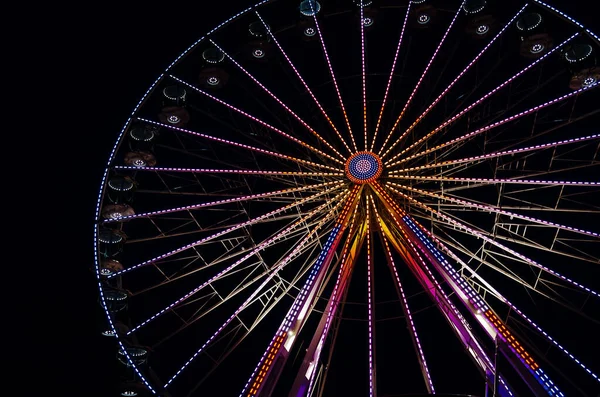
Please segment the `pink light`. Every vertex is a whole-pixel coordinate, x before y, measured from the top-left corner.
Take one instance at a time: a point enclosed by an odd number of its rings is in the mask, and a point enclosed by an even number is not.
[[[339,188],[341,184],[337,184],[337,186],[300,200],[260,216],[241,223],[209,236],[163,254],[141,263],[111,274],[106,278],[111,278],[131,271],[140,267],[148,265],[171,256],[219,237],[241,228],[255,224],[263,220],[290,209],[307,202],[315,199]]]
[[[291,67],[319,109],[337,135],[340,140],[347,150],[351,152],[350,148],[342,137],[340,133],[333,123],[332,121],[325,111],[322,106],[296,68],[270,29],[258,12],[259,11],[254,11],[263,24],[265,28],[275,44],[276,44],[280,51]]]
[[[548,57],[576,37],[580,33],[576,33],[569,38],[550,50],[545,54],[530,64],[507,80],[486,94],[463,110],[443,123],[438,127],[391,158],[385,163],[387,165],[400,156],[419,144],[430,138],[433,135],[452,123],[499,90],[504,87],[537,64]]]
[[[463,183],[492,184],[500,183],[513,184],[522,184],[545,185],[552,185],[559,186],[563,185],[584,186],[596,186],[600,185],[600,182],[591,182],[587,181],[583,182],[577,181],[559,181],[537,180],[521,180],[515,179],[487,178],[465,178],[443,177],[419,176],[411,176],[391,175],[388,177],[396,179],[420,180],[435,181],[441,181]]]
[[[176,212],[185,211],[221,205],[236,202],[246,201],[281,195],[285,195],[296,192],[305,191],[332,185],[338,185],[342,182],[336,181],[332,182],[328,182],[319,184],[305,186],[298,188],[277,190],[277,191],[270,192],[227,199],[192,205],[172,208],[164,210],[154,211],[116,218],[106,219],[103,223],[120,222],[127,220],[141,218]]]
[[[367,272],[368,306],[368,340],[369,344],[368,348],[369,354],[369,397],[375,397],[375,390],[374,369],[375,371],[374,352],[373,338],[374,330],[373,305],[372,276],[371,243],[370,220],[369,205],[366,206],[366,226],[367,248]]]
[[[288,176],[324,176],[328,177],[335,176],[343,176],[344,172],[332,173],[298,172],[284,171],[270,171],[248,170],[224,169],[194,168],[166,167],[147,167],[125,166],[115,166],[114,169],[145,171],[168,172],[200,173],[231,174],[254,175],[265,175]]]
[[[436,216],[456,226],[458,230],[462,230],[487,242],[507,252],[524,261],[530,265],[545,271],[581,289],[598,297],[600,297],[600,293],[597,292],[587,287],[544,266],[521,254],[511,249],[479,232],[428,206],[423,204],[409,196],[391,187],[390,190],[403,197]]]
[[[387,102],[387,99],[389,92],[398,57],[405,29],[410,12],[410,9],[412,2],[409,0],[406,13],[403,24],[398,43],[395,55],[393,61],[385,92],[381,108],[379,114],[374,134],[373,140],[370,151],[374,150],[377,135],[380,125],[384,109]]]
[[[331,160],[341,164],[345,164],[337,158],[335,158],[328,154],[323,152],[316,148],[292,136],[263,121],[220,99],[172,75],[170,75],[171,78],[183,84],[205,96],[243,115],[260,124],[285,137],[307,148],[312,151],[330,159]]]
[[[544,144],[540,144],[527,147],[496,152],[478,156],[474,156],[456,160],[452,160],[420,166],[405,168],[393,171],[390,173],[404,173],[414,171],[434,168],[473,162],[486,159],[508,155],[543,149],[574,143],[597,139],[600,138],[600,133],[587,136],[552,142]]]
[[[448,146],[469,139],[482,133],[517,119],[564,100],[577,95],[583,92],[598,86],[598,83],[595,83],[561,96],[552,100],[546,102],[542,104],[521,112],[509,117],[481,128],[449,141],[400,160],[392,164],[389,164],[390,167],[400,164]],[[402,151],[399,155],[406,151]]]
[[[397,288],[400,293],[404,310],[407,318],[410,325],[409,330],[410,331],[417,348],[422,367],[425,371],[425,379],[427,383],[429,394],[435,394],[435,390],[422,348],[407,300],[393,259],[386,235],[381,233],[382,238],[387,257],[394,274]],[[373,202],[373,207],[380,226],[382,230],[383,228],[382,222],[377,210]]]
[[[410,126],[398,139],[383,155],[384,156],[395,147],[397,143],[401,141],[429,112],[445,95],[464,74],[468,71],[496,40],[513,22],[524,10],[528,6],[525,4],[518,12],[498,33],[462,71],[459,74],[447,87]]]
[[[293,251],[277,264],[274,268],[269,270],[270,274],[261,284],[215,332],[188,360],[165,384],[165,388],[211,343],[236,316],[251,304],[253,300],[274,276],[284,267],[291,262],[304,246],[312,237],[325,223],[328,219],[332,218],[332,211],[306,236],[297,244]],[[257,253],[267,247],[270,239],[261,244],[251,252],[225,270],[223,273],[232,269],[239,264]],[[289,232],[294,228],[303,223],[315,213],[323,209],[327,205],[322,205],[319,209],[311,212],[311,215],[295,223],[270,240],[276,239]],[[219,274],[193,291],[195,293],[213,281],[221,275]],[[148,320],[129,332],[130,333],[145,324]],[[174,306],[172,303],[167,309],[163,309],[163,312]],[[339,201],[334,208],[336,208],[342,203]]]
[[[313,9],[313,16],[315,24],[316,29],[318,34],[323,51],[332,79],[338,98],[343,114],[351,139],[351,141],[355,151],[359,151],[358,150],[351,127],[341,95],[335,76],[329,56],[326,47],[319,24],[316,14]],[[312,2],[310,2],[311,10],[313,7]]]
[[[366,73],[365,50],[364,23],[364,6],[361,0],[360,5],[360,19],[361,41],[361,51],[362,73],[362,85],[363,107],[363,118],[364,130],[365,150],[368,150],[367,133],[367,108],[366,85]]]
[[[385,140],[378,154],[383,158],[389,151],[393,147],[400,141],[398,139],[382,156],[381,154],[393,132],[397,127],[404,114],[406,111],[424,78],[437,55],[446,38],[454,24],[466,0],[463,0],[460,6],[454,16],[450,24],[433,54],[428,63],[423,73],[419,79],[415,87],[409,97],[405,105]]]
[[[546,221],[532,217],[518,214],[500,209],[493,206],[480,204],[433,193],[423,190],[389,182],[389,185],[420,193],[421,194],[440,199],[461,204],[467,206],[479,209],[486,212],[492,212],[544,225],[555,227],[559,229],[567,230],[572,232],[598,237],[600,234],[598,233],[563,225],[557,223]]]
[[[196,132],[182,128],[153,121],[141,118],[138,118],[139,121],[167,128],[192,135],[226,144],[243,148],[275,157],[286,159],[292,161],[322,168],[333,170],[341,170],[337,168],[290,156],[276,152],[271,151],[249,145],[243,144],[229,140],[201,133]]]
[[[261,83],[249,72],[244,68],[234,59],[211,39],[210,42],[218,49],[232,62],[269,95],[276,101],[295,118],[299,122],[306,128],[316,137],[335,153],[341,158],[344,159],[344,156],[339,153],[329,142],[323,138],[311,127],[301,118],[286,105],[274,94]]]

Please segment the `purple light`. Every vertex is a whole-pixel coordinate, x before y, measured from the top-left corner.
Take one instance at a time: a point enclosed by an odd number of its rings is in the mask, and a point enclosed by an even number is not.
[[[374,133],[373,140],[370,151],[374,151],[375,142],[382,118],[383,113],[387,99],[398,57],[404,33],[407,22],[409,15],[412,2],[409,1],[398,43],[392,65],[385,92],[381,108],[379,114],[376,126]]]
[[[220,99],[188,83],[172,75],[168,75],[173,79],[189,87],[203,95],[235,111],[260,124],[285,137],[311,150],[316,153],[328,158],[333,161],[343,164],[339,159],[335,158],[328,154],[323,152],[316,148],[312,146],[307,144],[299,139],[292,136],[263,121]]]
[[[504,82],[461,111],[443,123],[438,127],[397,154],[388,160],[384,165],[389,166],[391,162],[419,144],[427,140],[433,135],[452,123],[499,90],[504,87],[524,73],[562,47],[580,34],[576,33],[564,41],[559,45],[555,47],[520,71]]]
[[[429,112],[446,94],[454,85],[487,50],[513,22],[524,10],[528,6],[525,4],[517,13],[498,33],[480,52],[458,75],[448,86],[428,107],[406,131],[404,131],[400,137],[383,155],[384,156],[395,147],[397,142],[401,141],[406,135],[415,128],[415,127]]]
[[[252,80],[261,88],[268,94],[277,102],[316,137],[341,158],[345,158],[328,142],[323,138],[311,127],[299,116],[294,112],[285,104],[274,94],[261,83],[249,72],[236,61],[226,52],[211,39],[210,42],[228,58],[232,62]],[[254,51],[254,57],[263,57],[265,52],[259,49]],[[261,51],[262,56],[257,56],[256,53],[257,51]]]
[[[446,38],[454,24],[460,12],[466,1],[467,0],[463,0],[458,10],[455,14],[450,24],[433,54],[428,63],[423,73],[419,79],[415,87],[409,97],[405,105],[385,140],[378,154],[381,156],[381,154],[393,132],[396,128],[401,119],[406,111],[424,78],[437,55]],[[384,154],[382,157],[390,151],[399,141],[398,139]]]
[[[327,120],[337,135],[340,140],[348,151],[351,152],[351,150],[325,111],[322,106],[298,71],[273,34],[268,26],[256,10],[255,12],[258,17],[264,25],[268,33],[281,52],[284,57],[295,73],[323,115]],[[313,27],[309,29],[313,29],[312,35],[317,34]]]

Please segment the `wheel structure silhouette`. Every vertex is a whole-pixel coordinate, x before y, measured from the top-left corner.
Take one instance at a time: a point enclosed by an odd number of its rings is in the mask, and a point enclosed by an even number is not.
[[[449,393],[552,396],[595,394],[600,386],[598,359],[600,175],[599,156],[598,36],[568,15],[542,1],[440,0],[279,1],[263,1],[232,16],[190,46],[150,86],[119,134],[102,177],[94,227],[94,259],[100,304],[107,318],[106,336],[113,338],[121,396],[388,396]]]

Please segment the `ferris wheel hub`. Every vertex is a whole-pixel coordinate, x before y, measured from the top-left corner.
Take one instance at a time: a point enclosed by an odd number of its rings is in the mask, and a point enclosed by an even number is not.
[[[383,166],[382,162],[378,155],[372,152],[366,151],[360,151],[349,157],[346,162],[345,169],[346,176],[353,182],[359,184],[364,184],[369,183],[377,179],[381,175]]]

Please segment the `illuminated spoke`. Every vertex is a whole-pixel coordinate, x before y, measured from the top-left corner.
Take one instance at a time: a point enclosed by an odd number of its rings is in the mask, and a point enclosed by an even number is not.
[[[223,174],[251,175],[266,176],[291,176],[314,177],[324,177],[343,176],[343,172],[333,173],[307,172],[277,171],[270,171],[246,170],[224,169],[187,168],[169,167],[147,167],[125,166],[115,166],[115,169],[124,170],[151,171],[161,172],[192,173]]]
[[[561,186],[565,185],[578,186],[599,186],[600,182],[580,181],[562,181],[540,180],[511,179],[493,178],[466,178],[452,177],[412,176],[390,175],[389,178],[408,180],[436,181],[441,182],[467,183],[477,185],[497,184],[501,183],[512,184],[539,185]]]
[[[352,131],[348,117],[341,95],[329,56],[327,50],[320,27],[317,17],[317,13],[314,9],[313,1],[309,1],[313,16],[315,25],[319,38],[325,59],[327,63],[328,67],[337,95],[342,112],[346,123],[354,150],[358,151],[354,136]]]
[[[393,183],[389,183],[389,185],[407,190],[431,197],[452,202],[455,203],[480,210],[484,212],[491,212],[509,217],[523,220],[537,224],[551,227],[576,233],[596,237],[600,237],[599,233],[563,225],[554,222],[544,221],[544,220],[507,211],[488,204],[482,204],[462,199],[454,198],[446,195],[442,195],[411,187]]]
[[[279,375],[282,368],[282,362],[286,359],[281,354],[282,349],[289,353],[299,331],[306,320],[306,315],[316,294],[318,288],[325,275],[341,237],[349,222],[358,200],[358,194],[361,190],[361,186],[354,186],[346,202],[330,235],[312,268],[309,276],[278,329],[244,387],[240,396],[252,397],[257,395],[263,386],[267,377]],[[277,356],[281,357],[278,368],[272,368]]]
[[[519,253],[487,236],[483,233],[472,228],[434,209],[395,189],[390,187],[392,191],[413,203],[419,207],[429,212],[433,215],[444,220],[457,227],[458,230],[477,237],[495,246],[532,266],[542,270],[578,288],[594,295],[600,298],[600,293],[592,290],[573,280],[554,271]]]
[[[422,156],[427,154],[458,143],[469,139],[502,125],[538,111],[542,109],[578,95],[581,93],[596,87],[600,84],[595,83],[593,84],[546,102],[545,103],[526,110],[504,119],[493,123],[466,134],[426,150],[401,159],[387,166],[392,167]],[[407,149],[397,155],[404,154]],[[394,156],[395,159],[398,156]],[[389,160],[392,161],[393,158]]]
[[[490,97],[498,91],[541,62],[568,43],[580,34],[576,33],[557,46],[551,49],[545,54],[530,64],[498,86],[464,109],[444,122],[432,131],[413,143],[385,162],[386,166],[390,164],[396,159],[432,137],[434,135],[442,130],[466,114],[472,109]]]
[[[263,215],[238,224],[207,237],[201,239],[151,259],[117,272],[111,274],[109,277],[114,277],[141,267],[156,263],[156,262],[181,252],[225,235],[231,232],[260,222],[305,203],[309,202],[340,188],[339,183],[337,186],[323,191],[316,194],[299,200],[295,202],[280,208],[269,212]]]
[[[209,41],[218,49],[232,62],[251,79],[262,89],[268,94],[276,101],[291,115],[299,122],[312,134],[329,148],[341,158],[344,159],[344,158],[335,148],[316,132],[316,131],[294,112],[274,94],[260,82],[231,56],[226,52],[217,44],[212,40]]]
[[[387,100],[397,61],[405,30],[408,18],[409,17],[412,3],[413,2],[409,1],[407,7],[407,9],[403,23],[402,28],[398,42],[391,69],[390,73],[386,87],[384,96],[375,129],[372,143],[370,151],[373,151],[375,146],[377,134],[380,126],[384,110]]]
[[[480,161],[498,157],[534,151],[576,143],[585,142],[591,140],[596,140],[600,138],[600,133],[587,136],[562,140],[544,144],[540,144],[526,147],[500,151],[487,154],[459,159],[432,163],[420,166],[398,169],[390,172],[393,173],[404,173],[428,169],[446,167],[467,163],[475,163]]]
[[[396,146],[396,144],[404,139],[406,135],[410,133],[424,118],[429,112],[448,92],[456,83],[479,59],[487,50],[504,32],[509,27],[510,27],[515,20],[524,10],[527,6],[527,3],[516,14],[490,41],[480,52],[458,75],[442,92],[425,110],[401,135],[396,142],[394,142],[390,148],[381,156],[384,157]]]
[[[340,170],[340,168],[333,167],[303,159],[264,149],[248,145],[201,133],[196,132],[182,128],[153,121],[141,118],[137,120],[147,123],[177,131],[202,138],[245,149],[270,156],[280,158],[314,167],[323,168],[331,170]]]
[[[256,14],[263,24],[267,32],[293,70],[296,75],[303,85],[311,97],[338,137],[346,149],[350,152],[352,151],[338,130],[335,126],[330,118],[325,111],[321,104],[300,74],[299,72],[274,35],[269,27],[264,20],[256,10]]]
[[[211,207],[237,202],[243,202],[262,199],[277,196],[286,196],[295,193],[310,190],[314,190],[329,186],[339,184],[339,182],[327,182],[319,184],[301,186],[303,187],[283,189],[275,191],[238,197],[220,200],[168,209],[117,217],[105,220],[104,223],[121,222],[127,220],[143,218],[171,213],[175,212],[192,210]]]
[[[224,328],[246,308],[262,290],[277,274],[280,270],[288,264],[300,253],[303,248],[324,224],[326,220],[333,216],[329,213],[326,218],[322,221],[305,237],[298,243],[293,251],[271,269],[269,275],[254,291],[215,332],[186,362],[165,384],[165,388],[178,376],[179,376],[186,367],[222,332]],[[259,250],[257,246],[257,251]]]
[[[260,124],[284,137],[316,153],[340,164],[344,164],[342,161],[306,143],[299,139],[294,137],[275,127],[224,101],[182,80],[176,77],[171,75],[171,78],[205,96],[229,108]]]
[[[373,282],[374,278],[371,254],[372,246],[370,226],[370,205],[367,203],[366,210],[366,230],[367,266],[367,291],[368,313],[368,341],[369,363],[369,397],[373,397],[377,395],[376,389],[375,368],[374,337],[375,328],[373,309],[374,311],[374,287]]]
[[[467,0],[463,0],[460,6],[456,12],[450,24],[439,43],[436,49],[430,59],[422,74],[413,90],[399,115],[383,143],[380,150],[378,154],[383,158],[401,139],[396,140],[392,146],[386,151],[381,155],[394,131],[398,126],[398,125],[412,101],[431,65],[434,61],[438,53],[461,11],[466,1]]]
[[[363,110],[363,122],[364,132],[365,150],[368,150],[367,133],[367,105],[366,82],[366,71],[365,48],[365,34],[364,30],[365,26],[364,17],[364,5],[362,0],[359,2],[360,6],[360,20],[361,48],[361,54],[362,76],[362,88]]]

